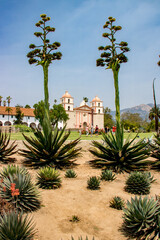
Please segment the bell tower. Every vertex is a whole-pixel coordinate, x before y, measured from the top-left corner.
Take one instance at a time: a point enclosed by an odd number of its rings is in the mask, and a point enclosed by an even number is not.
[[[61,97],[60,101],[66,111],[66,112],[70,112],[73,111],[74,101],[73,102],[73,97],[67,92],[69,91],[65,91],[65,94]]]
[[[94,113],[99,114],[103,114],[103,101],[99,100],[101,99],[96,96],[91,102],[91,108],[92,108]]]

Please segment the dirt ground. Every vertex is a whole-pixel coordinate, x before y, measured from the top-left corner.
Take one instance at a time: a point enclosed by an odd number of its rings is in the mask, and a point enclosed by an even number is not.
[[[40,190],[42,201],[42,206],[40,210],[31,214],[33,217],[38,232],[35,239],[38,240],[71,240],[71,236],[73,236],[75,240],[78,240],[78,236],[82,236],[85,240],[86,235],[92,240],[93,235],[96,240],[123,240],[127,239],[120,230],[123,221],[122,217],[123,215],[123,211],[114,209],[109,207],[110,200],[115,196],[120,196],[126,201],[131,199],[134,195],[125,192],[124,189],[126,179],[129,174],[123,174],[117,175],[117,178],[112,182],[101,182],[101,186],[100,190],[91,190],[87,189],[87,179],[92,176],[100,176],[102,170],[98,169],[93,169],[87,162],[93,158],[92,154],[87,150],[91,147],[91,141],[86,141],[84,140],[79,143],[82,148],[82,156],[79,157],[77,161],[79,165],[74,168],[78,176],[73,179],[68,179],[64,177],[65,171],[60,171],[62,179],[62,184],[61,188],[54,190]],[[150,196],[154,196],[160,194],[160,174],[152,170],[151,172],[157,180],[152,184],[151,189]],[[24,158],[17,154],[16,153],[17,164],[21,164]],[[70,220],[73,215],[78,216],[80,220],[79,222],[71,222]],[[36,170],[29,170],[34,180],[36,179]],[[18,149],[24,148],[22,141],[18,141]]]

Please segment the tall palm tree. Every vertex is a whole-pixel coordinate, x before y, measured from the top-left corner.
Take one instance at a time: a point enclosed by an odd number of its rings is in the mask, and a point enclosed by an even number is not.
[[[160,111],[158,107],[157,106],[156,102],[155,89],[155,85],[154,87],[155,78],[153,81],[153,93],[154,103],[154,107],[153,109],[152,107],[153,111],[151,111],[150,116],[150,118],[153,118],[154,115],[155,123],[155,131],[157,132],[157,136],[159,136],[158,121],[158,120],[160,116]]]
[[[9,115],[12,111],[12,108],[10,107],[6,107],[6,110],[4,111],[8,112],[8,122],[9,120]]]
[[[4,106],[6,106],[6,100],[4,100],[3,103]]]
[[[2,103],[2,98],[4,97],[0,96],[0,107]]]
[[[6,99],[8,103],[8,107],[10,107],[10,102],[12,98],[11,98],[9,95]]]

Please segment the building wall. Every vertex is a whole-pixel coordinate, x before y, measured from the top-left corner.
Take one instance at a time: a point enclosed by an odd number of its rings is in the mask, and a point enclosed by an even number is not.
[[[67,129],[75,129],[76,128],[76,124],[74,123],[76,123],[75,112],[73,111],[66,111],[66,112],[69,116],[69,120],[67,122]]]
[[[94,128],[95,128],[97,124],[99,129],[104,129],[104,114],[94,114],[93,117],[93,122]]]

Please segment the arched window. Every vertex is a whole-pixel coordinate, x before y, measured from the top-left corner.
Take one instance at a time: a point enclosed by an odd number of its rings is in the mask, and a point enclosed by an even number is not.
[[[98,103],[98,107],[100,107],[100,103]]]
[[[70,99],[68,99],[68,103],[70,103]]]
[[[68,111],[70,111],[70,106],[68,106]]]

